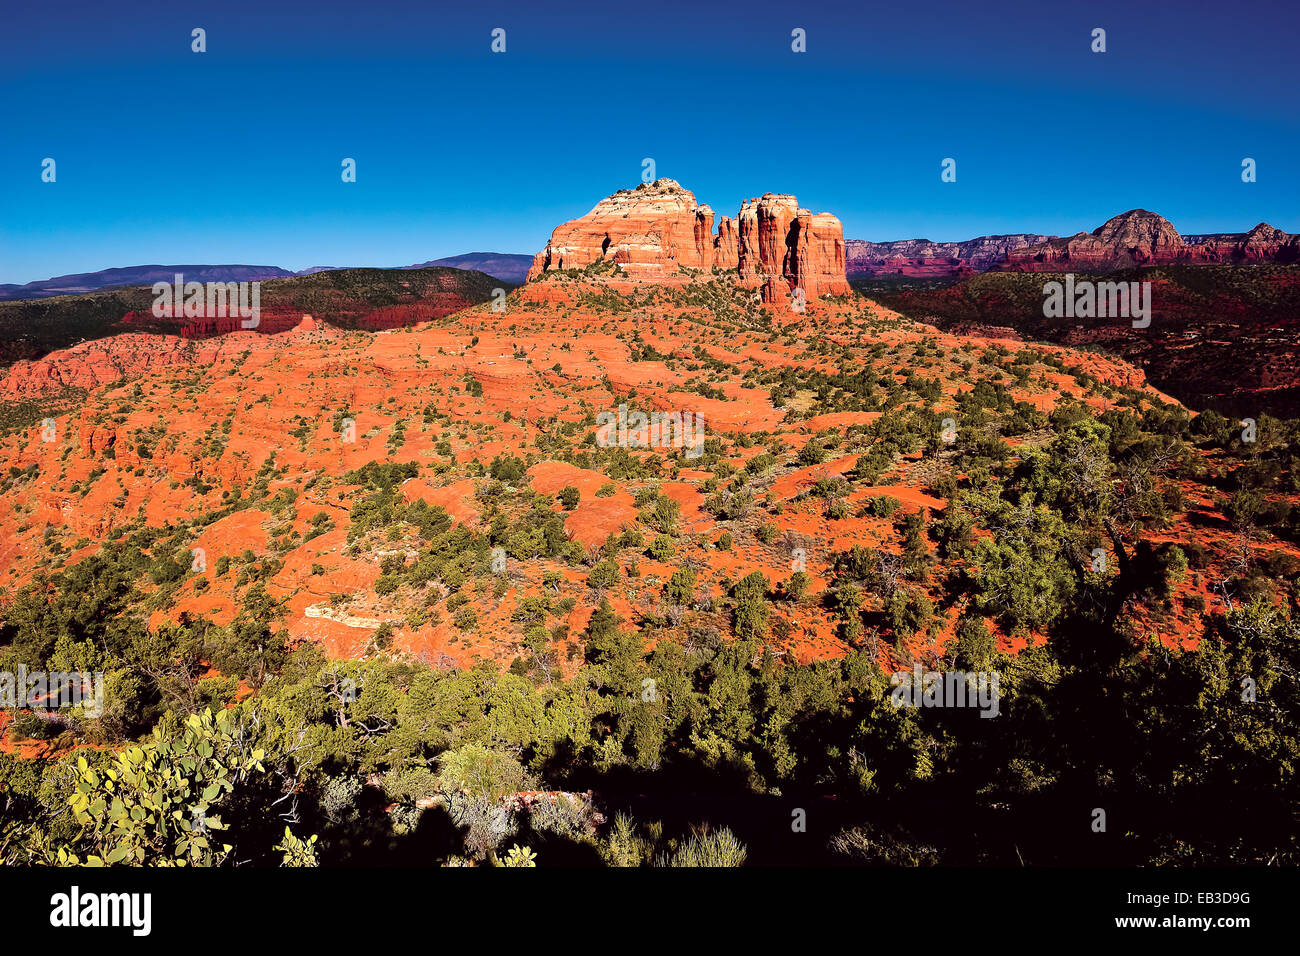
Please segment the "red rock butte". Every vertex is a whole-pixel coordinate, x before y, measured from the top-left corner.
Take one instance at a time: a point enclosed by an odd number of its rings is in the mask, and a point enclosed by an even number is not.
[[[1116,215],[1091,233],[1081,233],[1007,251],[1006,259],[997,268],[1013,271],[1106,271],[1152,265],[1286,263],[1300,261],[1300,236],[1288,234],[1262,221],[1247,233],[1184,237],[1163,217],[1142,208]]]
[[[536,255],[527,280],[532,281],[551,271],[584,270],[607,263],[617,268],[617,278],[632,282],[685,282],[700,274],[734,273],[742,285],[762,290],[763,302],[782,302],[799,288],[807,298],[850,293],[845,273],[845,248],[842,225],[836,216],[800,208],[795,196],[769,193],[744,202],[736,218],[723,217],[714,233],[714,211],[672,179],[660,179],[629,190],[621,190],[598,203],[587,215],[557,227],[545,248]]]

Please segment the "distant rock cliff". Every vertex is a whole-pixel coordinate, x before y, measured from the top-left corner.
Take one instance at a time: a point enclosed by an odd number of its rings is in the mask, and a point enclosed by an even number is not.
[[[1049,241],[1056,237],[1036,234],[986,235],[962,242],[934,242],[924,239],[878,242],[851,239],[846,241],[846,273],[851,276],[900,275],[912,277],[951,277],[985,271],[1004,260],[1009,253]]]
[[[1168,220],[1147,210],[1135,209],[1116,216],[1091,233],[1080,233],[1011,252],[997,268],[1013,271],[1102,272],[1138,266],[1210,263],[1215,264],[1285,263],[1300,260],[1300,237],[1283,232],[1265,223],[1260,223],[1247,233],[1182,237]]]
[[[1262,222],[1246,233],[1209,234],[1181,236],[1167,219],[1146,210],[1134,209],[1114,217],[1093,232],[1064,237],[1029,234],[990,235],[959,242],[934,242],[924,239],[878,242],[852,239],[845,241],[847,274],[854,277],[899,276],[922,278],[955,278],[991,270],[1104,272],[1144,265],[1287,263],[1300,261],[1300,238]]]

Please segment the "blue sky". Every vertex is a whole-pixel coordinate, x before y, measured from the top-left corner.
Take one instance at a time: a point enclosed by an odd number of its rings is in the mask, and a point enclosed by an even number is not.
[[[0,47],[0,283],[142,263],[244,262],[299,268],[315,265],[401,265],[469,251],[535,252],[557,223],[583,214],[609,192],[639,183],[645,156],[723,214],[733,214],[743,199],[767,191],[796,193],[803,206],[840,215],[848,237],[957,239],[1006,231],[1072,233],[1134,206],[1157,210],[1184,232],[1239,231],[1263,220],[1300,232],[1300,121],[1293,70],[1300,4],[1090,3],[1084,11],[1053,3],[678,3],[385,3],[123,1],[9,6]],[[1247,156],[1258,160],[1258,183],[1242,184],[1239,164]],[[206,28],[208,53],[190,53],[191,28]],[[358,182],[340,182],[342,158],[358,160]],[[1092,28],[1107,29],[1107,53],[1089,51]],[[507,53],[489,52],[493,27],[506,28]],[[957,159],[957,183],[940,182],[940,161]],[[790,32],[806,29],[808,53],[791,53]],[[44,157],[57,161],[57,183],[39,180]]]

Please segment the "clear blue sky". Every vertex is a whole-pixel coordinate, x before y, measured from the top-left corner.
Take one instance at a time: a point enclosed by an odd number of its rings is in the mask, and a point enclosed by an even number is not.
[[[535,252],[559,222],[584,214],[604,195],[639,182],[644,156],[725,215],[762,191],[795,192],[804,206],[840,215],[848,237],[957,239],[1004,231],[1077,232],[1139,205],[1168,216],[1182,232],[1241,231],[1262,220],[1300,232],[1300,121],[1294,71],[1300,3],[820,3],[816,2],[476,3],[238,0],[8,5],[0,51],[0,283],[149,262],[244,262],[299,268],[315,265],[401,265],[468,251]],[[1259,161],[1259,182],[1242,184],[1239,165],[1246,155]],[[1089,52],[1092,27],[1107,29],[1108,53]],[[958,183],[940,183],[942,158],[958,159]],[[340,182],[342,157],[358,160],[358,183]],[[190,30],[207,30],[208,53],[190,53]],[[489,52],[493,27],[507,29],[507,53]],[[791,53],[790,31],[806,29],[808,53]],[[57,183],[39,181],[44,157],[57,159]]]

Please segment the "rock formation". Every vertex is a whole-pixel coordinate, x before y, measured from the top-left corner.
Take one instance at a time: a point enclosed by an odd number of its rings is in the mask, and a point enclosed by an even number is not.
[[[714,211],[707,205],[700,205],[695,212],[694,235],[696,252],[702,268],[712,268],[714,248],[713,226],[714,218]]]
[[[1055,236],[1031,234],[987,235],[960,242],[935,242],[924,239],[878,242],[846,239],[846,273],[850,276],[901,275],[911,277],[954,277],[988,270],[1004,260],[1008,253],[1053,240]]]
[[[1116,216],[1091,233],[1082,233],[1011,251],[999,268],[1015,271],[1104,272],[1139,266],[1181,264],[1241,264],[1297,261],[1300,250],[1300,237],[1283,232],[1265,223],[1260,223],[1247,233],[1182,237],[1168,220],[1152,212],[1136,208]]]
[[[761,289],[764,302],[784,301],[797,288],[809,299],[828,294],[847,294],[850,290],[845,277],[845,253],[842,226],[835,216],[801,209],[794,195],[767,194],[744,202],[736,220],[724,216],[713,233],[715,214],[710,206],[697,204],[694,195],[671,179],[662,179],[611,195],[585,216],[557,227],[545,249],[535,257],[529,281],[553,270],[580,269],[609,262],[618,268],[619,277],[634,281],[668,281],[690,278],[689,270],[735,271],[744,286]]]
[[[723,217],[719,224],[717,235],[714,239],[714,266],[720,269],[729,270],[738,269],[739,258],[738,245],[737,222],[730,217]]]
[[[602,262],[613,263],[632,279],[657,279],[677,273],[680,267],[702,269],[711,268],[711,248],[702,250],[698,230],[706,219],[711,234],[712,210],[697,205],[694,195],[672,180],[664,179],[629,190],[622,190],[601,201],[588,215],[556,227],[545,249],[535,257],[527,279],[532,280],[545,271],[584,268]]]
[[[1028,271],[1103,271],[1176,261],[1187,256],[1185,244],[1175,228],[1164,218],[1145,210],[1137,209],[1113,217],[1092,233],[1080,233],[1009,253],[1005,268]]]
[[[1030,234],[991,235],[960,242],[934,242],[922,239],[881,242],[846,240],[846,273],[850,276],[900,276],[923,278],[958,278],[987,270],[1103,272],[1143,265],[1287,263],[1300,261],[1300,238],[1262,222],[1246,233],[1180,235],[1171,223],[1154,213],[1139,209],[1116,216],[1095,231],[1064,237]]]
[[[809,295],[844,294],[849,291],[845,270],[846,254],[842,226],[838,218],[828,213],[811,214],[806,210],[800,210],[797,222],[799,230],[795,243],[795,286],[804,288]]]
[[[1289,234],[1262,221],[1245,234],[1188,235],[1183,237],[1196,262],[1244,264],[1268,262],[1285,263],[1300,261],[1300,235]]]

